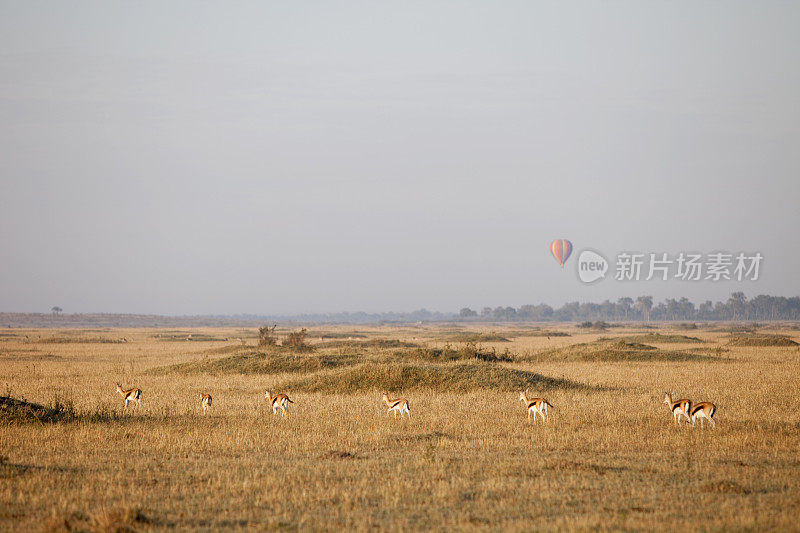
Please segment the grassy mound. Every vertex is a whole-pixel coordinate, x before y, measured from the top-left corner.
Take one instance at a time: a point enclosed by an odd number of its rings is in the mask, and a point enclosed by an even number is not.
[[[0,396],[0,426],[7,424],[42,423],[79,422],[103,422],[118,419],[119,415],[113,411],[101,408],[91,412],[78,412],[74,407],[71,401],[64,402],[58,399],[54,400],[52,406],[47,406],[7,396]]]
[[[238,344],[231,345],[227,345],[210,348],[201,351],[200,353],[210,355],[222,355],[240,353],[247,352],[248,350],[252,351],[253,346],[249,346]]]
[[[588,386],[567,380],[548,377],[536,373],[506,368],[502,366],[476,363],[458,363],[442,365],[424,364],[381,363],[367,363],[329,372],[323,372],[287,381],[278,386],[283,390],[342,394],[362,391],[427,389],[441,392],[448,391],[466,391],[480,389],[488,389],[506,391],[515,391],[530,387],[540,390],[567,389],[582,389]]]
[[[4,424],[9,423],[25,423],[34,422],[51,423],[71,420],[75,414],[59,405],[54,408],[6,396],[0,396],[0,423]]]
[[[403,341],[396,339],[372,339],[363,341],[355,340],[339,340],[327,341],[316,344],[315,347],[320,348],[377,348],[381,349],[392,348],[414,348],[420,346],[415,343]]]
[[[217,359],[206,359],[156,368],[149,371],[150,374],[183,373],[187,374],[206,373],[245,374],[306,373],[352,365],[357,362],[356,356],[336,354],[330,355],[298,355],[286,353],[251,352]]]
[[[475,360],[487,362],[509,362],[513,361],[513,357],[506,348],[505,352],[499,353],[493,348],[485,348],[474,342],[469,342],[456,348],[454,348],[448,345],[442,348],[421,348],[400,354],[405,359],[418,359],[430,362],[442,362],[465,361]]]
[[[341,332],[319,331],[310,331],[307,335],[311,338],[320,337],[324,340],[329,339],[341,339],[345,340],[360,339],[366,339],[367,335],[351,332]]]
[[[522,356],[520,360],[533,361],[562,361],[566,362],[577,361],[620,362],[679,361],[700,361],[714,359],[711,356],[693,351],[682,351],[664,350],[645,344],[617,339],[577,344]]]
[[[572,336],[569,333],[561,331],[553,331],[544,330],[540,331],[532,331],[521,334],[515,336],[524,337],[568,337]]]
[[[599,341],[610,341],[615,342],[620,340],[629,343],[704,343],[700,338],[683,335],[674,334],[646,333],[646,334],[609,338],[600,338]]]
[[[576,324],[576,328],[585,329],[599,330],[603,331],[609,328],[620,327],[619,325],[615,324],[611,324],[604,321],[596,321],[594,322],[588,321]]]
[[[732,324],[722,325],[708,324],[705,326],[709,331],[727,333],[736,334],[755,333],[761,326],[761,324],[755,323],[750,323],[746,324]]]
[[[43,337],[32,342],[43,344],[122,344],[128,342],[126,339],[120,338],[114,339],[98,337]]]
[[[491,342],[510,342],[510,340],[502,335],[494,332],[483,333],[477,332],[463,332],[450,337],[446,340],[453,342],[470,342],[474,343]]]
[[[217,342],[226,341],[230,339],[215,337],[209,335],[193,333],[188,334],[157,334],[152,337],[164,341],[182,341],[205,342]]]
[[[784,335],[770,334],[749,334],[745,335],[734,335],[727,344],[728,346],[749,347],[787,347],[798,346],[798,343],[793,340],[789,337]]]

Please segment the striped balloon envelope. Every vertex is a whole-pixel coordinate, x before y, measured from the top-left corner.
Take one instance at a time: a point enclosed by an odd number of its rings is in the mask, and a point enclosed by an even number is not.
[[[561,266],[563,268],[572,251],[572,243],[568,240],[562,239],[551,241],[550,248],[551,253]]]

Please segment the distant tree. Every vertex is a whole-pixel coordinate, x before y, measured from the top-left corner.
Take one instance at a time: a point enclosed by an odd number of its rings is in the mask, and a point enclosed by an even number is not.
[[[713,303],[710,299],[700,304],[698,308],[698,314],[699,318],[703,319],[707,319],[711,318],[713,311]]]
[[[499,321],[514,321],[516,318],[516,310],[512,307],[505,307],[499,306],[492,311],[492,314],[495,319]]]
[[[460,310],[459,315],[460,317],[465,318],[477,317],[478,313],[467,307],[465,307]]]
[[[650,312],[653,306],[653,300],[652,296],[641,296],[636,299],[637,306],[640,310],[642,314],[643,321],[647,323],[650,319]]]
[[[552,307],[546,304],[540,304],[537,308],[538,317],[536,318],[539,320],[548,320],[552,318],[554,311]]]
[[[695,314],[695,307],[693,303],[689,301],[687,297],[681,297],[678,303],[680,312],[683,319],[690,319],[694,318]]]
[[[728,305],[730,309],[732,316],[732,320],[736,320],[737,316],[741,319],[745,309],[747,300],[743,292],[740,291],[732,293],[732,294],[728,301]]]
[[[628,315],[634,302],[631,298],[627,297],[623,297],[618,299],[617,303],[618,307],[623,314],[624,312],[624,320],[628,320]]]
[[[489,307],[483,307],[481,311],[481,316],[484,317],[488,318],[491,314],[492,313],[492,309]]]
[[[673,299],[666,299],[666,318],[669,320],[676,320],[679,309],[679,306],[677,300]]]
[[[516,318],[521,321],[546,321],[551,319],[554,311],[549,305],[545,304],[534,305],[528,304],[520,307],[517,311]]]
[[[602,318],[607,319],[617,318],[614,316],[616,313],[616,307],[613,303],[608,300],[603,300],[605,301],[601,302],[599,311]]]
[[[60,314],[63,310],[63,309],[58,306],[55,306],[51,308],[51,310],[52,314],[56,316]]]

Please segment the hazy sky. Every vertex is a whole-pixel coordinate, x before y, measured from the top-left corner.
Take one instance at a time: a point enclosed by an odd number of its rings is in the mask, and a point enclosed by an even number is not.
[[[800,292],[800,13],[797,2],[315,2],[23,2],[0,1],[0,311],[45,311],[58,304],[68,312],[131,312],[181,314],[434,309],[599,300],[629,295],[724,299],[733,291],[794,295]],[[765,258],[758,282],[579,282],[571,263],[585,246],[611,257],[621,250],[648,252],[761,252]],[[570,238],[577,250],[563,271],[549,254],[550,240]]]

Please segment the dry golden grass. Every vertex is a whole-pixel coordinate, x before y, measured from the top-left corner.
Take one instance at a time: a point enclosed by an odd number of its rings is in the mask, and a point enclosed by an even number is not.
[[[511,341],[483,345],[522,356],[515,362],[460,361],[439,363],[399,357],[412,348],[392,343],[324,345],[323,329],[308,331],[318,350],[301,357],[318,358],[275,374],[260,373],[283,368],[269,363],[247,372],[230,371],[228,362],[197,373],[198,362],[224,360],[241,351],[255,351],[255,329],[109,330],[84,331],[4,330],[0,340],[0,393],[50,406],[67,405],[78,416],[65,420],[0,424],[0,530],[108,531],[254,529],[258,530],[423,529],[543,530],[590,529],[724,530],[798,529],[800,510],[800,350],[796,347],[727,347],[724,357],[700,361],[557,361],[534,355],[580,343],[591,343],[608,333],[559,328],[571,337],[525,336],[520,327],[470,325],[464,332],[492,332]],[[269,385],[324,382],[328,375],[368,368],[371,363],[397,381],[395,366],[427,368],[408,389],[391,391],[409,398],[414,419],[394,421],[381,407],[379,390],[341,380],[342,391],[308,392],[284,389],[295,402],[290,417],[273,416],[262,396]],[[453,342],[453,327],[325,327],[324,332],[345,340],[354,333],[370,339],[399,340],[434,348]],[[716,431],[675,427],[662,399],[664,390],[718,404]],[[507,376],[546,376],[542,391],[554,406],[549,426],[528,424],[516,393],[505,389]],[[473,388],[447,380],[449,369],[476,365],[501,380]],[[142,411],[125,414],[114,382],[143,388]],[[709,351],[729,340],[723,332],[692,331]],[[325,356],[358,356],[357,364],[330,369],[319,363]],[[198,392],[211,392],[215,401],[208,416],[202,416]],[[693,348],[680,342],[654,345],[669,352]],[[614,336],[642,334],[640,327],[614,329]],[[191,372],[156,370],[186,362]],[[780,331],[797,339],[797,331]]]

